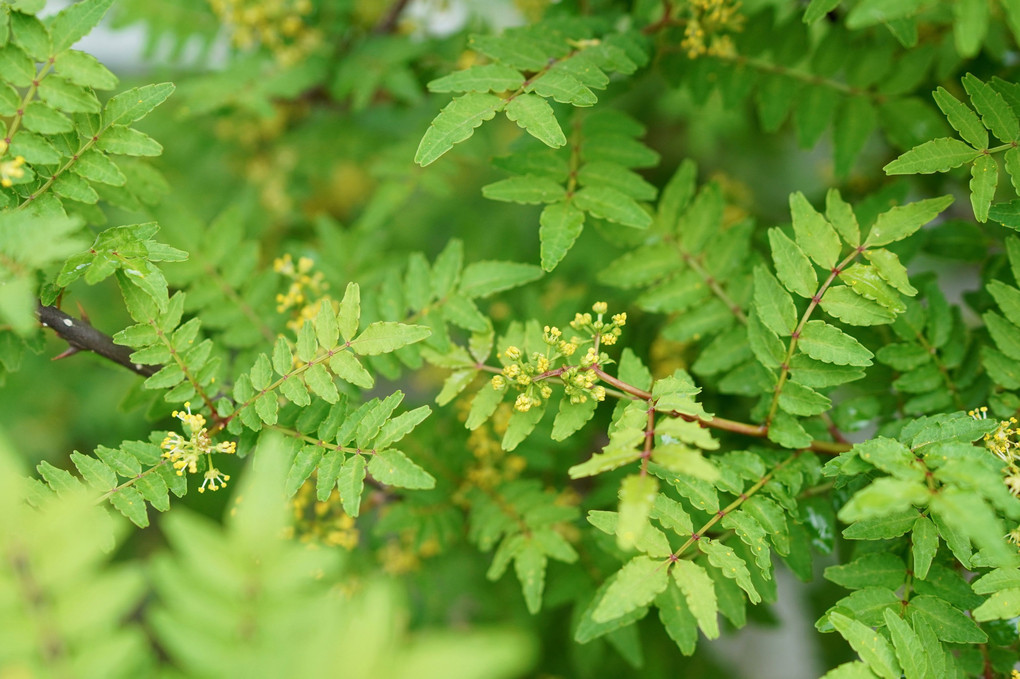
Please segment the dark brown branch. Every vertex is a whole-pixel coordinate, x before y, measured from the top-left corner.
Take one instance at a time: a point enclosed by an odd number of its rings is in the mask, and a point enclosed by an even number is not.
[[[72,353],[79,351],[91,351],[144,377],[150,376],[159,370],[160,366],[143,365],[132,362],[129,357],[132,352],[131,348],[114,344],[112,338],[93,327],[85,320],[75,318],[54,307],[40,304],[37,308],[37,314],[42,325],[49,328],[70,345]],[[69,355],[65,353],[59,357]]]
[[[402,13],[409,3],[409,0],[396,0],[387,11],[385,15],[374,28],[374,33],[379,34],[388,34],[393,32],[396,28]]]

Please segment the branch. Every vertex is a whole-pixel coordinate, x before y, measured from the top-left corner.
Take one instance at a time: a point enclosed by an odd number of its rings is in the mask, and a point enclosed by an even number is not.
[[[68,343],[72,349],[54,358],[61,358],[80,351],[91,351],[140,375],[146,377],[153,375],[161,367],[137,364],[130,360],[131,349],[114,343],[111,337],[94,328],[85,320],[77,319],[52,306],[37,305],[37,315],[42,325],[54,331],[56,335]]]
[[[396,28],[402,13],[409,3],[409,0],[396,0],[387,11],[385,15],[374,28],[373,32],[377,34],[388,34],[393,32]]]

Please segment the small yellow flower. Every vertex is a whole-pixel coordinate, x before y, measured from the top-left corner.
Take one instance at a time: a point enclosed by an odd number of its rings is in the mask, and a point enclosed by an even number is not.
[[[608,306],[606,302],[602,301],[594,303],[592,308],[594,312],[599,314],[603,314],[607,312]]]
[[[606,396],[606,392],[605,388],[600,385],[592,388],[591,392],[592,396],[595,400],[600,402],[604,401]]]
[[[14,179],[19,179],[23,177],[25,172],[21,166],[25,163],[24,157],[20,155],[9,161],[0,162],[0,184],[4,187],[12,187]]]
[[[601,341],[604,346],[610,346],[616,343],[617,337],[615,334],[607,334],[601,336]]]
[[[517,360],[521,358],[522,352],[518,347],[514,346],[508,346],[505,352],[506,357],[511,360]]]
[[[209,491],[215,491],[226,486],[226,482],[230,479],[229,475],[222,474],[218,469],[211,467],[204,475],[203,484],[199,487],[198,492],[203,493],[208,485]]]
[[[522,393],[518,395],[514,405],[515,410],[522,412],[528,412],[532,406],[532,399],[527,395]]]
[[[506,382],[505,378],[501,375],[494,375],[491,381],[492,387],[497,390],[501,390],[506,387]]]

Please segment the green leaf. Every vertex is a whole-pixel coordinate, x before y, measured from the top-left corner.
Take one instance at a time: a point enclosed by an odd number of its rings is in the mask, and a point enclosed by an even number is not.
[[[542,596],[544,588],[547,557],[540,547],[529,539],[520,550],[516,553],[514,558],[515,572],[522,587],[522,591],[529,612],[534,615],[540,611]]]
[[[594,455],[585,462],[571,466],[568,470],[569,477],[573,479],[596,475],[611,470],[640,459],[642,451],[632,448],[607,448],[605,451]]]
[[[1005,284],[997,280],[992,280],[987,284],[986,289],[992,296],[1002,312],[1009,321],[1015,325],[1020,325],[1020,290],[1014,287]]]
[[[821,308],[827,313],[837,319],[850,325],[861,326],[867,326],[891,323],[895,318],[895,314],[880,304],[863,296],[849,286],[833,286],[826,291],[820,303]]]
[[[351,348],[359,355],[375,355],[392,352],[401,347],[423,340],[431,335],[431,329],[426,326],[404,324],[395,322],[381,321],[370,324],[354,339],[349,341]]]
[[[558,148],[566,144],[566,138],[557,120],[551,107],[545,99],[535,95],[524,93],[511,99],[504,109],[505,115],[532,136],[552,148]]]
[[[869,587],[877,587],[894,591],[904,583],[907,573],[906,566],[902,559],[888,552],[876,552],[862,555],[850,562],[827,567],[824,572],[824,578],[847,589],[863,589]]]
[[[888,175],[915,174],[928,174],[947,171],[972,161],[980,155],[981,151],[976,149],[961,141],[950,138],[939,138],[921,144],[902,154],[895,160],[886,165],[883,169]]]
[[[272,358],[272,366],[276,373],[282,376],[288,374],[294,367],[292,355],[286,338],[279,335],[274,346]]]
[[[856,158],[871,135],[876,125],[877,111],[867,96],[850,96],[837,110],[833,129],[834,149],[834,168],[837,176],[844,177],[848,174]]]
[[[921,0],[863,0],[854,6],[846,18],[847,27],[855,30],[864,27],[882,23],[887,23],[910,16],[923,7]]]
[[[501,441],[501,446],[504,451],[513,451],[532,432],[544,415],[545,405],[533,407],[524,412],[516,410],[512,412],[507,428]]]
[[[49,30],[53,45],[52,49],[53,53],[59,53],[71,46],[94,29],[112,4],[113,0],[85,0],[67,6],[49,21]]]
[[[422,139],[417,150],[414,161],[423,167],[429,165],[448,151],[455,145],[471,137],[475,129],[485,121],[492,119],[497,111],[502,110],[506,102],[498,96],[486,93],[468,93],[452,100],[434,119]]]
[[[144,117],[168,98],[175,89],[175,85],[171,83],[162,83],[143,86],[127,90],[115,96],[108,101],[103,112],[103,122],[105,126],[118,124],[127,125]]]
[[[556,441],[563,441],[579,430],[593,417],[598,404],[594,399],[589,398],[580,403],[573,403],[569,397],[565,396],[560,400],[558,412],[553,424],[551,438]]]
[[[583,229],[585,218],[583,212],[575,207],[569,202],[553,203],[545,207],[540,216],[540,228],[539,233],[541,244],[541,258],[543,271],[552,271],[559,263],[571,248]]]
[[[531,71],[539,71],[547,66],[550,55],[547,51],[547,46],[523,35],[471,35],[469,43],[469,47],[482,53],[498,61],[522,70]]]
[[[984,622],[991,620],[1009,620],[1020,616],[1020,587],[1002,589],[993,593],[986,601],[972,611],[974,619]]]
[[[962,82],[981,118],[985,126],[998,138],[1004,142],[1009,143],[1015,141],[1020,135],[1020,124],[1016,114],[999,92],[973,75],[969,73],[963,77]],[[986,146],[977,146],[977,148],[986,148]]]
[[[411,460],[401,451],[394,449],[389,449],[378,452],[370,457],[368,464],[368,472],[379,482],[396,487],[412,489],[432,489],[435,485],[435,478]]]
[[[655,604],[659,611],[659,619],[668,635],[677,645],[684,656],[693,655],[698,639],[698,631],[697,622],[689,609],[684,595],[676,584],[671,582],[665,591],[655,599]]]
[[[27,130],[47,135],[58,134],[73,131],[73,126],[69,118],[47,105],[39,101],[35,101],[26,106],[22,118],[22,123]]]
[[[526,204],[556,203],[562,200],[566,195],[566,189],[559,183],[548,178],[531,175],[522,175],[501,180],[483,187],[482,192],[485,197],[494,200]]]
[[[779,368],[786,356],[787,349],[785,345],[773,331],[766,327],[755,308],[747,318],[747,333],[748,345],[756,358],[765,368]],[[704,374],[705,364],[699,359],[693,368]],[[720,338],[726,336],[721,334]]]
[[[847,641],[871,670],[885,679],[899,679],[901,675],[900,667],[893,648],[883,635],[874,631],[870,627],[837,612],[830,612],[828,616],[830,621],[836,629]]]
[[[118,83],[117,77],[104,66],[93,56],[84,52],[73,50],[67,50],[55,56],[54,64],[58,73],[71,82],[77,85],[103,90],[113,89]]]
[[[833,326],[822,321],[815,320],[809,322],[805,325],[797,346],[807,355],[817,360],[838,365],[846,365],[866,367],[871,365],[873,354],[855,339]]]
[[[858,221],[850,205],[843,200],[838,189],[832,188],[826,194],[826,217],[846,243],[854,248],[860,244],[860,234]]]
[[[792,298],[765,266],[759,265],[754,268],[754,306],[761,320],[767,327],[780,336],[789,336],[795,328],[797,322],[796,309]]]
[[[714,583],[703,567],[692,561],[681,559],[672,564],[672,573],[674,581],[683,594],[689,610],[696,620],[699,627],[708,639],[718,638],[719,634],[718,619],[718,606]]]
[[[993,156],[986,154],[981,154],[973,163],[971,173],[971,180],[969,186],[971,193],[971,202],[976,221],[984,223],[988,220],[989,208],[994,197],[998,181],[998,164]]]
[[[1020,230],[1020,198],[1006,203],[998,203],[990,206],[988,216],[992,220],[1000,223],[1004,226],[1018,230]]]
[[[543,97],[553,98],[557,102],[570,104],[579,107],[586,107],[594,105],[597,101],[596,95],[578,79],[564,69],[554,67],[530,81],[524,88],[530,92],[535,92]]]
[[[348,515],[355,518],[359,517],[362,494],[364,489],[364,480],[366,476],[366,463],[363,455],[355,454],[346,458],[341,466],[337,478],[337,485],[344,512]]]
[[[366,370],[358,359],[351,353],[347,351],[337,351],[329,360],[329,369],[338,377],[351,384],[368,390],[374,386],[374,377]]]
[[[594,622],[608,622],[651,603],[657,595],[664,591],[669,583],[668,564],[661,559],[655,559],[642,555],[632,559],[615,574],[592,615]]]
[[[869,300],[876,302],[882,307],[894,313],[901,313],[906,310],[905,305],[897,292],[889,285],[885,281],[874,267],[858,263],[854,263],[840,274],[840,278],[851,287],[854,292]]]
[[[37,61],[45,61],[53,51],[51,45],[51,38],[45,26],[34,15],[20,12],[14,12],[9,15],[10,25],[13,41],[19,45],[32,57]]]
[[[329,403],[336,403],[339,399],[339,394],[331,377],[321,362],[310,366],[308,370],[303,373],[303,378],[305,383],[311,391]]]
[[[711,564],[720,570],[725,577],[734,580],[740,588],[744,590],[750,603],[759,603],[761,598],[752,581],[746,564],[731,548],[716,540],[703,536],[697,543],[699,550],[707,556]]]
[[[580,185],[596,187],[607,186],[615,188],[637,200],[654,200],[657,194],[657,189],[638,174],[616,163],[608,161],[594,161],[583,164],[577,173],[577,180]]]
[[[660,493],[656,497],[652,508],[651,516],[669,530],[682,537],[688,537],[692,535],[693,531],[692,519],[680,503]]]
[[[285,491],[288,496],[293,496],[311,475],[321,461],[324,449],[316,445],[305,445],[298,450],[291,465],[286,481]]]
[[[831,269],[836,263],[842,247],[839,237],[831,224],[819,213],[814,209],[801,192],[791,194],[789,200],[796,240],[803,250],[813,261],[824,269]]]
[[[959,0],[953,4],[954,16],[953,29],[956,48],[961,57],[975,57],[980,50],[988,28],[989,12],[988,3],[983,0]]]
[[[988,639],[987,634],[968,616],[941,598],[930,595],[918,595],[911,598],[905,612],[912,621],[921,619],[930,625],[939,639],[952,643],[985,643]]]
[[[466,266],[462,274],[459,288],[461,293],[471,299],[487,297],[497,292],[514,288],[542,277],[542,269],[536,265],[505,261],[478,261]]]
[[[787,382],[780,394],[779,405],[784,411],[797,416],[806,417],[815,415],[828,411],[831,407],[830,399],[801,384],[792,381]]]
[[[903,294],[909,296],[917,295],[917,291],[910,283],[906,269],[900,262],[896,254],[884,248],[873,248],[865,251],[864,255],[884,281]]]
[[[633,545],[636,550],[653,557],[667,557],[671,552],[667,538],[663,532],[646,521],[641,527],[641,532],[637,537]],[[588,512],[587,519],[591,525],[609,535],[617,535],[619,514],[615,512],[593,510]]]
[[[518,90],[524,82],[524,77],[516,70],[499,63],[491,63],[482,65],[476,65],[447,75],[432,81],[426,85],[431,92],[441,93],[456,92],[500,92]]]
[[[102,492],[108,491],[118,486],[116,473],[104,462],[93,457],[75,451],[70,454],[70,459],[81,474],[83,479],[93,488]]]
[[[768,439],[786,448],[795,449],[811,446],[812,438],[795,418],[783,411],[778,411],[768,429],[767,435]]]
[[[878,216],[865,242],[866,247],[876,247],[900,240],[908,237],[937,216],[953,202],[953,196],[948,195],[937,198],[928,199],[894,207]]]
[[[889,630],[896,655],[903,672],[905,679],[927,679],[927,652],[920,639],[907,623],[890,609],[886,609],[883,613],[886,625]]]
[[[89,90],[71,83],[56,75],[51,75],[43,80],[37,90],[40,99],[56,109],[70,113],[97,113],[101,110],[101,106],[94,93]]]
[[[149,524],[144,497],[133,487],[125,487],[117,490],[109,499],[111,503],[116,508],[135,525],[141,528],[146,528]]]
[[[81,155],[72,167],[72,171],[87,180],[114,186],[123,186],[127,180],[121,171],[107,156],[97,149],[93,148]]]
[[[350,282],[347,286],[337,314],[337,321],[340,333],[344,340],[349,343],[356,334],[358,329],[361,312],[360,299],[360,289],[357,283]]]
[[[614,188],[603,186],[597,188],[589,187],[582,188],[573,195],[574,205],[596,217],[634,228],[644,229],[650,226],[652,222],[652,216],[631,197]]]
[[[30,87],[36,75],[34,62],[23,50],[13,43],[9,43],[4,46],[0,46],[0,70],[3,74],[4,80],[17,87]]]
[[[1007,173],[1010,178],[1014,191],[1020,196],[1020,148],[1016,147],[1012,147],[1004,152],[1004,165]]]
[[[911,545],[911,551],[913,559],[913,567],[915,575],[922,580],[926,578],[932,561],[936,553],[938,545],[938,538],[936,528],[932,521],[926,517],[919,517],[913,526]]]
[[[318,345],[326,349],[330,349],[336,346],[339,336],[339,327],[336,313],[331,302],[324,301],[319,304],[319,309],[314,324],[315,337]]]
[[[808,258],[799,245],[783,233],[777,226],[768,230],[768,234],[772,255],[776,270],[779,279],[787,289],[805,298],[810,298],[815,295],[818,285],[815,271]]]
[[[841,0],[812,0],[804,12],[803,21],[807,24],[811,24],[816,22],[823,18],[840,4]]]
[[[147,135],[132,128],[121,126],[110,126],[100,135],[95,147],[99,150],[114,154],[134,156],[159,156],[163,150],[163,146]]]
[[[491,382],[487,382],[478,392],[473,400],[465,425],[468,429],[472,431],[488,420],[501,402],[504,394],[504,390],[497,390],[493,388]]]
[[[658,479],[648,475],[632,475],[627,477],[622,481],[619,493],[620,498],[618,520],[616,532],[618,546],[624,550],[634,549],[637,543],[638,537],[643,533],[648,521],[652,506],[658,493]]]
[[[938,106],[946,116],[951,126],[960,133],[961,137],[969,144],[976,149],[986,149],[988,145],[988,133],[976,114],[965,104],[958,100],[944,88],[938,87],[933,95]]]
[[[985,326],[999,350],[1011,359],[1020,360],[1020,335],[1017,331],[1017,327],[993,311],[989,311],[982,315]]]

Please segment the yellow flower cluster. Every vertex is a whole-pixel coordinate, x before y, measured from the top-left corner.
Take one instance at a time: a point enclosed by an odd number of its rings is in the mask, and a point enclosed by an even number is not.
[[[730,33],[742,30],[745,16],[740,13],[741,4],[739,0],[689,0],[687,17],[681,47],[691,59],[707,54],[713,56],[729,57],[735,55],[735,48]]]
[[[12,186],[14,182],[13,180],[22,178],[26,172],[22,167],[25,162],[24,157],[20,155],[11,160],[0,162],[0,185],[6,188]]]
[[[276,296],[277,310],[280,314],[291,310],[292,317],[287,322],[287,327],[296,332],[301,329],[305,321],[313,321],[319,313],[320,304],[327,303],[333,305],[333,301],[326,292],[329,287],[321,272],[310,273],[315,263],[310,257],[300,257],[296,264],[289,253],[275,260],[273,265],[274,271],[290,279],[290,283],[285,293],[281,293]]]
[[[334,488],[326,502],[317,501],[317,475],[313,474],[300,488],[292,501],[292,509],[294,520],[292,527],[293,535],[303,542],[352,550],[359,544],[360,533],[356,526],[355,519],[344,512],[338,490]]]
[[[501,448],[501,440],[506,431],[512,411],[507,404],[501,404],[488,422],[472,431],[467,440],[467,447],[475,458],[475,462],[465,471],[466,486],[487,489],[495,488],[505,482],[514,480],[523,472],[527,464],[525,459],[519,455],[509,454]]]
[[[500,374],[493,377],[491,383],[494,389],[501,391],[512,385],[522,392],[515,398],[514,409],[520,412],[527,412],[551,398],[552,388],[544,381],[551,377],[559,377],[565,386],[565,393],[573,404],[584,403],[590,397],[598,401],[605,400],[605,388],[597,385],[599,378],[593,369],[610,360],[607,354],[600,353],[598,346],[615,344],[627,319],[626,313],[614,314],[609,322],[603,319],[609,308],[606,302],[597,302],[592,307],[595,317],[590,313],[577,313],[570,325],[572,329],[590,337],[593,343],[577,365],[565,365],[557,369],[553,364],[563,358],[569,358],[585,340],[580,337],[564,340],[562,330],[553,326],[544,326],[542,339],[548,347],[546,354],[534,352],[528,360],[521,349],[515,346],[508,346],[502,355],[512,362],[505,366]]]
[[[215,453],[228,454],[236,454],[236,443],[232,441],[213,444],[207,430],[205,416],[191,412],[190,402],[185,402],[185,411],[174,411],[172,416],[179,419],[183,422],[184,436],[176,432],[168,432],[161,443],[162,457],[170,461],[178,476],[182,476],[186,473],[198,474],[198,465],[201,458],[205,457],[207,464],[203,482],[198,490],[203,493],[207,488],[212,491],[225,487],[230,478],[212,465],[211,455]]]
[[[1016,428],[1018,421],[1014,416],[1007,420],[1001,421],[995,431],[984,435],[984,446],[1005,464],[1002,470],[1004,483],[1014,496],[1020,497],[1020,443],[1017,439],[1020,434],[1020,429]],[[987,407],[982,407],[967,413],[975,419],[987,419]]]
[[[392,575],[399,575],[420,570],[422,560],[437,555],[441,550],[439,541],[433,537],[427,538],[416,546],[417,539],[413,531],[405,531],[400,534],[399,538],[388,541],[377,553],[376,557],[385,572]]]
[[[308,19],[314,8],[311,0],[209,0],[213,10],[230,31],[233,44],[244,50],[260,44],[269,49],[281,64],[293,65],[314,50],[322,41],[320,30],[310,27]]]

